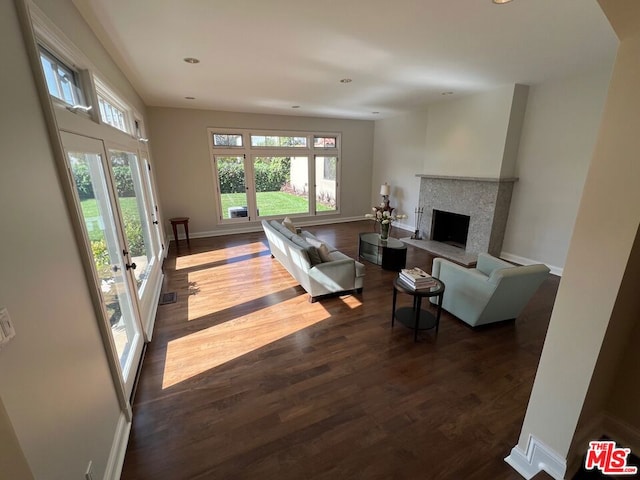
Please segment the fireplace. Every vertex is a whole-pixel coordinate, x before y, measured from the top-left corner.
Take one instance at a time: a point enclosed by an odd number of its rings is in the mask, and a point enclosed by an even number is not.
[[[502,249],[502,244],[507,221],[513,188],[516,178],[483,178],[419,174],[420,181],[419,207],[424,208],[424,215],[421,219],[419,228],[421,236],[437,243],[438,232],[433,232],[435,211],[454,212],[468,217],[465,240],[440,237],[439,243],[452,242],[465,245],[463,251],[470,253],[487,252],[498,257]],[[445,245],[449,251],[450,246]]]
[[[438,241],[464,249],[466,246],[469,228],[470,216],[441,210],[434,209],[432,217],[431,240]]]

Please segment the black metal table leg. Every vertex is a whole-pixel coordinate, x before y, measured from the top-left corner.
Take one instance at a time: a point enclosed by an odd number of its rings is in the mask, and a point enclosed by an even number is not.
[[[442,307],[443,296],[444,292],[442,292],[438,297],[438,305],[436,319],[436,335],[438,332],[440,319]]]
[[[419,325],[420,318],[421,312],[421,297],[417,296],[414,298],[416,299],[415,312],[414,342],[417,342],[418,337]]]

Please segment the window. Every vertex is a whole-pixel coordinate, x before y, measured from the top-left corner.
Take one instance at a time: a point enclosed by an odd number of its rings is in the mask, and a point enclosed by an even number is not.
[[[131,133],[131,126],[129,120],[129,113],[132,109],[125,103],[98,78],[94,76],[94,80],[96,87],[96,91],[100,115],[102,122],[126,133]]]
[[[322,161],[323,167],[323,171],[322,180],[328,180],[335,181],[336,177],[337,157],[317,157],[318,161]]]
[[[220,223],[251,221],[261,218],[294,215],[314,216],[324,213],[336,213],[338,209],[339,151],[339,134],[323,134],[302,132],[233,130],[209,129],[211,159],[217,194],[218,219]]]
[[[126,121],[126,113],[98,94],[98,100],[101,118],[103,122],[116,128],[124,132],[127,132]]]
[[[95,282],[90,282],[97,305],[96,314],[105,325],[102,333],[118,397],[123,408],[130,400],[141,356],[144,337],[151,338],[158,296],[162,287],[162,260],[165,249],[162,228],[157,215],[147,151],[143,117],[101,80],[99,71],[87,56],[64,36],[57,26],[48,19],[33,2],[29,2],[29,10],[36,39],[43,83],[56,103],[63,102],[68,108],[57,108],[53,111],[66,159],[55,159],[72,173],[67,191],[76,198],[70,209],[76,213],[76,228],[81,228],[86,244],[81,250],[84,262],[93,270]],[[89,111],[88,105],[93,107],[88,115],[72,115]]]
[[[266,216],[302,214],[309,214],[309,201],[308,192],[309,188],[308,157],[304,156],[294,157],[253,157],[253,169],[257,208],[262,216]]]
[[[251,147],[286,147],[307,148],[307,138],[300,136],[288,136],[266,135],[251,135]]]
[[[77,105],[83,105],[84,101],[77,72],[69,67],[52,54],[40,46],[40,59],[49,93],[56,98],[72,106]]]
[[[337,175],[338,157],[334,156],[315,156],[316,170],[316,207],[317,211],[324,211],[326,212],[337,210]]]
[[[243,138],[241,134],[213,134],[213,145],[216,147],[243,147]]]
[[[316,137],[318,136],[314,137],[314,147],[317,148],[336,148],[337,144],[337,139],[334,135],[334,137]]]
[[[214,168],[218,182],[218,189],[221,211],[220,220],[225,219],[248,217],[247,194],[245,175],[245,165],[244,156],[214,156]]]

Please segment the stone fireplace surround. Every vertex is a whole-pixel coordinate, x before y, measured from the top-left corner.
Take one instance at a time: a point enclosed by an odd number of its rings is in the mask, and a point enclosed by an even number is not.
[[[419,227],[421,237],[431,244],[438,242],[430,242],[433,210],[436,209],[470,216],[469,231],[465,250],[460,249],[461,257],[469,259],[481,252],[487,252],[495,256],[499,256],[502,248],[514,183],[518,178],[489,178],[454,176],[444,176],[417,174],[420,179],[419,207],[425,209]],[[447,245],[445,250],[455,253],[455,248]],[[434,250],[431,245],[421,246],[428,250]],[[419,242],[411,241],[415,246],[420,246]],[[469,263],[467,260],[460,263]]]

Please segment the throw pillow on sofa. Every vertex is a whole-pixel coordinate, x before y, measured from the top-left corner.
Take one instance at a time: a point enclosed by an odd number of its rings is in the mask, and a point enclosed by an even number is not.
[[[292,232],[292,233],[296,234],[296,228],[295,226],[289,217],[285,217],[282,223],[282,225]]]
[[[319,255],[323,263],[324,262],[328,262],[332,261],[329,250],[326,244],[322,243],[317,249]]]
[[[302,248],[307,254],[309,261],[312,267],[323,262],[319,254],[317,249],[301,237],[297,235],[294,235],[291,237],[291,241]]]
[[[330,255],[330,251],[328,246],[323,242],[315,238],[309,236],[305,236],[304,239],[311,245],[316,248],[322,263],[329,262],[333,260]]]

